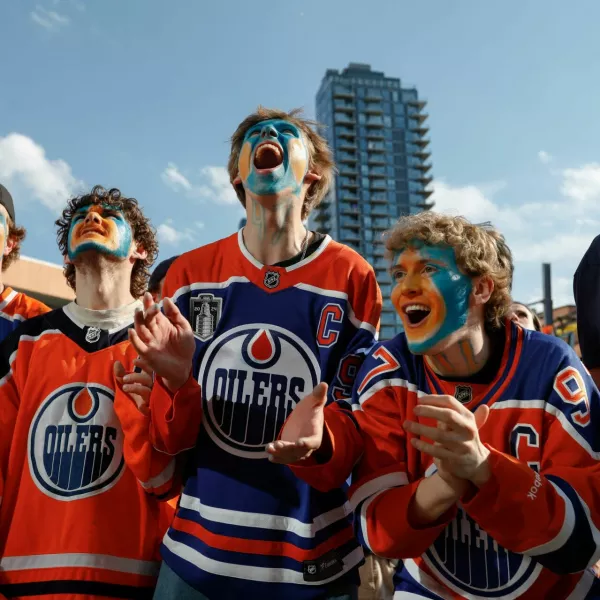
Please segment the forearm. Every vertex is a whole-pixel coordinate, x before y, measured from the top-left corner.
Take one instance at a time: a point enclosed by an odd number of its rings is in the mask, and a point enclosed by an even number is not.
[[[201,389],[194,377],[190,375],[185,384],[173,393],[157,378],[150,397],[150,438],[154,447],[162,452],[172,455],[177,454],[194,446],[198,436],[202,413]]]
[[[427,550],[455,515],[458,495],[435,473],[431,476],[401,487],[396,487],[376,494],[362,503],[356,521],[359,534],[364,544],[375,554],[389,558],[402,559],[420,556]]]
[[[325,420],[322,446],[307,459],[289,466],[295,475],[319,491],[329,491],[341,487],[350,476],[353,468],[361,454],[363,446],[361,436],[350,415],[343,410],[332,404],[325,408]]]

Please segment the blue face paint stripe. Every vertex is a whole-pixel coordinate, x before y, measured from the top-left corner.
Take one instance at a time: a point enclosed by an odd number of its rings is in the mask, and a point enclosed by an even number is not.
[[[251,147],[251,161],[250,170],[245,185],[251,192],[257,195],[271,195],[276,194],[286,189],[290,189],[294,195],[300,193],[302,181],[296,181],[290,158],[289,144],[292,139],[298,140],[304,149],[306,161],[305,176],[308,168],[308,152],[301,131],[294,125],[284,120],[273,119],[259,123],[248,130],[244,137],[242,146],[248,142]],[[283,159],[281,165],[267,173],[257,173],[254,166],[254,157],[257,146],[266,141],[276,142],[281,148],[283,153]],[[261,133],[268,128],[276,134],[263,137]]]

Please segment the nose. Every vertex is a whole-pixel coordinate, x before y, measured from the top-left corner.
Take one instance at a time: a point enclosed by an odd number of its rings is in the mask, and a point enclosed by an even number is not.
[[[268,124],[263,127],[261,131],[261,139],[276,138],[277,138],[278,133],[274,126],[270,124]]]
[[[85,223],[100,223],[103,221],[102,220],[99,214],[95,211],[91,211],[89,212],[88,212],[85,219]]]
[[[408,273],[404,279],[402,287],[402,292],[409,297],[413,297],[421,293],[421,277],[417,274],[412,274]]]
[[[513,312],[513,314],[509,316],[509,318],[512,322],[517,323],[519,323],[520,322],[519,317],[515,314]]]

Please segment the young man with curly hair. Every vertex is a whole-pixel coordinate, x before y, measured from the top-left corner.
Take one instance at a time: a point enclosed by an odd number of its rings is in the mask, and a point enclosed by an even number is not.
[[[150,402],[152,445],[170,455],[188,451],[189,473],[175,519],[164,540],[157,598],[277,600],[356,599],[358,566],[364,555],[353,533],[344,489],[320,493],[295,477],[286,467],[269,462],[266,450],[299,400],[308,393],[322,401],[350,398],[353,379],[366,351],[375,341],[382,301],[373,270],[357,253],[325,236],[309,231],[302,222],[325,195],[333,177],[333,163],[327,143],[299,114],[261,108],[241,123],[233,135],[229,163],[230,180],[247,212],[247,223],[237,234],[180,256],[170,267],[164,285],[163,315],[146,295],[144,316],[136,317],[136,328],[130,335],[138,353],[157,374]]]
[[[125,197],[117,190],[95,186],[90,193],[70,200],[57,221],[58,245],[66,260],[65,275],[76,294],[76,300],[59,309],[25,321],[0,346],[0,597],[67,597],[77,599],[94,597],[151,598],[159,568],[159,543],[173,514],[170,506],[156,498],[169,486],[174,467],[171,457],[164,457],[160,472],[147,471],[141,483],[125,464],[126,454],[147,441],[135,434],[147,420],[143,410],[152,382],[151,374],[138,370],[137,356],[128,340],[128,331],[141,304],[139,297],[147,287],[148,269],[157,254],[156,234],[135,199]],[[119,406],[134,402],[141,407],[136,418],[118,420]],[[124,443],[124,430],[128,430],[133,448]]]
[[[591,569],[600,556],[600,397],[597,389],[572,349],[560,339],[522,328],[507,318],[513,267],[511,254],[502,237],[490,227],[474,225],[461,217],[425,213],[400,219],[386,240],[395,286],[391,296],[406,332],[374,347],[363,364],[354,388],[352,413],[320,405],[309,398],[301,402],[286,423],[279,440],[268,449],[276,461],[292,464],[294,473],[321,490],[339,485],[355,466],[351,497],[358,537],[374,554],[403,560],[395,576],[396,598],[482,598],[538,600],[595,597],[597,582]]]
[[[44,313],[50,310],[45,304],[22,293],[5,286],[2,281],[2,274],[19,258],[20,248],[26,234],[25,228],[15,225],[15,211],[13,199],[6,187],[0,184],[0,245],[1,249],[0,256],[1,265],[0,274],[0,342],[24,320]]]

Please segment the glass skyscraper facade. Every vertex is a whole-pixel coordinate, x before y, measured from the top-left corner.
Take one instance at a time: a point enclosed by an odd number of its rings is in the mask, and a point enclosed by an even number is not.
[[[424,111],[426,102],[419,99],[416,88],[403,88],[400,80],[372,70],[370,65],[353,63],[342,71],[327,69],[316,97],[316,118],[325,127],[321,133],[327,140],[333,150],[338,172],[335,184],[322,204],[314,210],[309,219],[311,229],[330,234],[333,238],[355,249],[373,265],[384,299],[380,335],[380,339],[389,339],[402,330],[401,322],[389,299],[392,286],[381,236],[400,216],[430,209],[434,204],[428,200],[433,191],[428,187],[432,180],[428,133],[425,123],[428,115]]]

